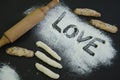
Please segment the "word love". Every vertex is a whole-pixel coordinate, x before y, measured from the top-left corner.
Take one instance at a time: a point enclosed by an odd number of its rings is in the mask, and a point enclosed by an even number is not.
[[[61,17],[57,17],[59,18],[52,24],[52,27],[60,33],[63,31],[63,32],[67,38],[74,38],[78,35],[79,35],[77,39],[77,42],[82,43],[80,42],[84,42],[90,40],[92,40],[90,42],[83,47],[84,52],[85,51],[92,56],[93,56],[96,54],[91,50],[90,49],[91,46],[95,48],[99,47],[97,46],[99,45],[95,44],[96,41],[101,42],[99,43],[105,44],[105,40],[98,38],[93,38],[93,36],[88,36],[84,37],[84,31],[79,32],[79,30],[76,25],[71,24],[66,27],[65,29],[61,30],[60,26],[57,25],[60,23],[60,22],[64,17],[66,13],[67,12],[63,12],[60,16]],[[69,31],[69,30],[74,30],[70,33],[72,34],[68,33]]]

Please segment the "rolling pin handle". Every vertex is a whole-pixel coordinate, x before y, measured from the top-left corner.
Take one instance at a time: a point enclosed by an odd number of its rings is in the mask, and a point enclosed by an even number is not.
[[[11,42],[9,40],[4,34],[0,40],[0,48],[5,45]]]

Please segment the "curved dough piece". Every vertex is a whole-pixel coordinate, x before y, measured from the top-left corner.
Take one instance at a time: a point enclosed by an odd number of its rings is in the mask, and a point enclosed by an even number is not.
[[[63,66],[54,60],[46,56],[46,55],[39,51],[38,50],[35,54],[36,58],[37,57],[44,62],[52,66],[53,67],[61,69],[62,67]]]
[[[34,52],[31,50],[30,50],[20,47],[14,46],[16,47],[11,47],[6,50],[6,53],[10,55],[19,56],[29,57],[33,57],[34,56]]]
[[[75,14],[79,15],[88,16],[97,17],[101,17],[101,14],[98,12],[92,9],[84,8],[76,8],[74,11]]]
[[[90,24],[100,29],[108,32],[115,33],[118,31],[118,28],[115,26],[102,21],[96,19],[92,19],[91,21],[90,19]]]
[[[46,67],[38,63],[36,63],[35,66],[37,69],[43,73],[51,78],[56,79],[58,79],[60,77],[59,74],[57,74]]]
[[[48,46],[44,43],[40,41],[37,41],[36,44],[37,46],[43,48],[45,50],[52,56],[58,60],[61,61],[61,57],[54,51]]]

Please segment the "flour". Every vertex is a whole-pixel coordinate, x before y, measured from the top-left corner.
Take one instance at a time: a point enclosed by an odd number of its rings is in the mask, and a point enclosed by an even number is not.
[[[86,22],[79,18],[69,10],[70,9],[66,7],[61,5],[59,5],[54,8],[50,10],[44,20],[37,25],[36,34],[39,39],[48,45],[59,54],[62,58],[62,63],[64,68],[69,68],[69,71],[72,72],[82,75],[86,75],[92,72],[94,70],[92,69],[96,69],[100,66],[109,66],[112,64],[112,60],[115,56],[116,52],[114,48],[112,46],[112,42],[111,38],[110,38],[98,29],[97,29],[90,25]]]
[[[2,65],[4,66],[0,67],[0,80],[20,80],[19,76],[18,75],[15,71],[15,70],[11,68],[7,65]]]

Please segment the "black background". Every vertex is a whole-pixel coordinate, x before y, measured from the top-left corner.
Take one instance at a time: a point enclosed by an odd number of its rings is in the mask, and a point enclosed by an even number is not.
[[[68,69],[63,68],[62,70],[55,69],[51,67],[39,60],[35,57],[31,58],[27,58],[21,57],[10,56],[5,53],[6,48],[13,46],[19,46],[27,48],[36,51],[36,50],[40,50],[44,51],[42,49],[38,48],[34,45],[37,40],[35,33],[34,35],[35,27],[15,42],[12,44],[7,45],[1,48],[0,49],[0,63],[4,63],[8,64],[15,69],[20,76],[21,78],[21,80],[53,80],[49,78],[45,76],[45,75],[38,71],[36,69],[34,66],[35,62],[38,62],[43,64],[61,75],[62,76],[58,79],[61,80],[101,80],[120,80],[120,42],[119,44],[120,38],[120,7],[119,9],[120,1],[118,0],[62,0],[63,2],[71,8],[71,10],[73,10],[78,7],[85,8],[91,8],[101,12],[102,16],[101,18],[97,18],[99,19],[109,23],[113,24],[117,26],[119,30],[116,34],[113,34],[105,32],[108,35],[112,38],[114,44],[113,45],[118,52],[114,60],[113,59],[114,64],[112,66],[108,67],[101,67],[93,72],[93,73],[87,76],[80,76],[74,73],[70,73],[69,74]],[[0,3],[0,35],[1,37],[4,31],[5,31],[15,24],[25,16],[23,13],[25,10],[33,6],[36,6],[45,4],[49,2],[51,0],[1,0]],[[86,18],[85,16],[84,18]],[[89,19],[88,17],[87,19]]]

